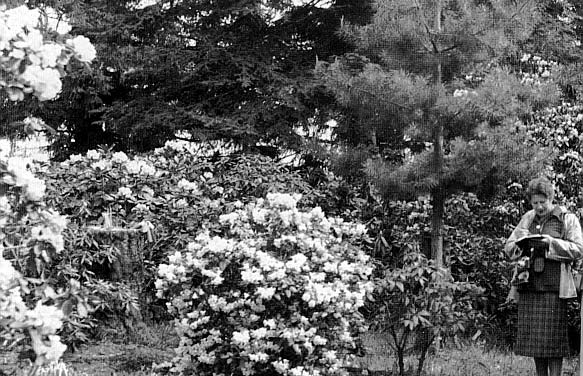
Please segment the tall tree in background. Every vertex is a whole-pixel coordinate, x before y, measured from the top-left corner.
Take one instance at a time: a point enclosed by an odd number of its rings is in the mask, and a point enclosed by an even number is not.
[[[519,62],[523,46],[528,45],[547,19],[546,9],[539,0],[384,0],[375,2],[375,14],[370,24],[362,26],[345,23],[341,29],[346,38],[358,47],[358,54],[346,55],[330,63],[320,62],[317,68],[327,86],[345,106],[361,119],[360,126],[367,139],[379,152],[380,158],[368,161],[367,171],[385,196],[406,195],[411,197],[430,193],[432,206],[432,256],[439,265],[443,263],[443,227],[445,197],[458,190],[492,190],[512,178],[524,180],[544,171],[546,152],[528,143],[523,125],[535,111],[557,102],[560,96],[559,86],[551,79],[556,72],[551,71],[535,80],[527,80],[503,62],[510,57]],[[401,150],[401,156],[388,161],[383,158],[385,145]]]
[[[69,134],[74,141],[62,145],[66,152],[80,152],[101,143],[117,143],[118,147],[140,151],[154,148],[173,138],[178,130],[188,130],[195,140],[227,139],[252,148],[258,142],[274,143],[290,148],[298,148],[302,141],[292,130],[314,116],[315,110],[333,102],[311,85],[313,67],[316,57],[327,58],[333,54],[342,54],[352,48],[351,43],[343,40],[335,33],[342,18],[358,24],[370,16],[370,1],[353,2],[337,0],[328,8],[321,7],[322,1],[307,1],[302,5],[295,5],[291,0],[268,0],[184,1],[160,0],[149,6],[137,7],[138,1],[95,0],[82,2],[71,0],[33,0],[29,4],[52,6],[69,15],[73,33],[87,35],[97,47],[98,57],[93,74],[70,75],[59,100],[41,105],[29,102],[12,105],[10,111],[2,111],[0,122],[10,123],[23,114],[36,114],[53,126],[64,124],[61,134]]]

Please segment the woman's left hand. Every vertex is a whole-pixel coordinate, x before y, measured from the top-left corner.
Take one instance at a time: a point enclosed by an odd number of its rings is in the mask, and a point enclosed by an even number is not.
[[[549,245],[551,244],[553,237],[547,234],[542,234],[543,239],[541,241],[546,244]]]

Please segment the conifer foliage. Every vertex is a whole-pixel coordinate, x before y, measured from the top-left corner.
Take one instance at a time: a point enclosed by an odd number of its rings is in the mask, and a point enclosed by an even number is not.
[[[442,263],[444,202],[448,195],[457,190],[471,190],[490,194],[510,179],[527,179],[543,171],[549,152],[533,145],[526,134],[524,125],[535,111],[557,103],[560,97],[560,90],[553,79],[557,72],[551,67],[546,75],[528,79],[514,67],[503,63],[522,54],[521,46],[527,45],[546,16],[542,2],[527,0],[385,0],[376,2],[372,22],[362,27],[344,23],[340,33],[359,47],[357,53],[340,57],[332,62],[320,62],[317,68],[325,84],[345,107],[356,114],[356,121],[350,126],[359,128],[368,142],[378,149],[378,156],[368,161],[365,169],[385,196],[430,194],[432,201],[432,255],[438,264]],[[386,149],[400,149],[399,158],[383,159]]]
[[[358,24],[367,19],[370,0],[350,1],[232,0],[137,1],[133,0],[30,0],[28,6],[53,7],[72,27],[72,34],[86,35],[98,50],[92,73],[78,72],[69,75],[57,100],[40,104],[32,102],[0,106],[0,124],[16,122],[31,114],[41,118],[51,127],[65,126],[55,147],[63,159],[69,154],[85,152],[102,144],[115,144],[118,149],[144,151],[162,146],[166,140],[174,139],[176,131],[187,130],[197,142],[223,138],[251,148],[259,141],[296,150],[302,142],[292,128],[306,124],[317,108],[322,111],[330,97],[321,98],[311,88],[313,68],[317,56],[323,60],[333,54],[341,54],[350,49],[350,44],[339,39],[336,31],[342,18]],[[23,4],[25,0],[11,0],[12,5]]]

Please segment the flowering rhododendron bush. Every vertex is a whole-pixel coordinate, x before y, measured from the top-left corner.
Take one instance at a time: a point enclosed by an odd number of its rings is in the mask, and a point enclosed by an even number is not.
[[[551,177],[558,189],[559,200],[564,201],[573,210],[580,206],[583,195],[581,175],[583,168],[583,162],[580,152],[582,144],[581,137],[583,130],[583,106],[563,101],[561,105],[545,109],[539,112],[528,127],[529,132],[539,143],[553,148],[556,154],[552,164]]]
[[[70,224],[64,234],[66,254],[50,271],[55,278],[72,278],[82,281],[82,290],[89,295],[86,300],[99,302],[96,310],[83,319],[74,320],[76,309],[66,325],[76,322],[70,331],[75,337],[71,341],[87,339],[81,333],[88,333],[87,325],[97,325],[96,315],[105,312],[109,315],[125,315],[136,309],[141,309],[143,315],[165,315],[165,303],[154,296],[155,267],[171,254],[185,248],[191,239],[204,228],[214,231],[220,227],[219,216],[230,211],[226,203],[237,200],[248,202],[276,190],[290,190],[304,194],[299,206],[314,206],[321,201],[326,205],[334,204],[327,193],[311,187],[300,175],[266,157],[242,154],[219,157],[207,157],[193,144],[182,142],[168,142],[166,146],[151,153],[131,155],[106,149],[92,150],[83,155],[73,155],[65,162],[54,162],[41,172],[47,186],[47,202],[69,218]],[[142,286],[142,300],[147,305],[140,307],[135,293],[123,282],[106,282],[94,272],[116,257],[119,251],[106,244],[85,229],[89,226],[105,226],[104,214],[110,214],[113,225],[125,228],[136,228],[144,231],[143,238],[151,237],[150,241],[145,243],[144,256],[145,280]]]
[[[27,161],[17,158],[1,159],[0,164],[0,297],[0,336],[3,340],[3,346],[10,348],[27,336],[36,355],[33,371],[46,361],[56,361],[61,357],[67,346],[61,343],[57,330],[62,329],[64,316],[70,312],[73,303],[83,305],[77,294],[78,281],[67,281],[61,286],[55,285],[53,279],[47,277],[47,271],[51,269],[51,260],[62,252],[64,245],[62,234],[67,225],[67,220],[56,211],[43,203],[46,186],[43,180],[35,177]],[[41,11],[23,6],[7,10],[4,4],[0,6],[0,86],[7,94],[10,101],[24,100],[25,94],[30,93],[42,101],[55,98],[62,89],[61,77],[65,75],[65,67],[72,59],[82,63],[89,63],[95,56],[95,50],[87,38],[80,36],[73,38],[64,36],[61,29],[49,30],[46,26],[47,17]],[[56,37],[52,41],[45,37],[53,32]]]
[[[313,199],[317,198],[312,189],[300,176],[272,163],[268,158],[242,155],[225,157],[214,160],[201,156],[181,145],[169,143],[167,147],[159,149],[155,152],[131,156],[124,153],[107,150],[90,150],[84,155],[73,155],[66,161],[52,164],[50,168],[42,172],[47,184],[48,201],[70,217],[72,223],[81,227],[89,225],[103,225],[105,213],[111,213],[115,226],[128,227],[141,223],[149,222],[156,239],[155,244],[151,244],[153,253],[161,253],[159,257],[165,257],[168,252],[183,248],[191,237],[203,226],[212,226],[225,209],[225,202],[238,199],[245,201],[264,194],[271,190],[287,187],[304,193]]]
[[[55,361],[59,359],[66,348],[56,333],[62,326],[65,314],[60,307],[70,298],[70,293],[51,285],[44,275],[45,268],[50,267],[51,259],[63,251],[63,238],[61,234],[67,224],[67,219],[46,206],[42,201],[45,191],[45,183],[34,176],[25,160],[17,158],[0,161],[0,244],[0,336],[9,348],[28,336],[36,356],[35,364],[39,366],[46,361]]]
[[[158,269],[159,278],[156,283],[158,297],[169,299],[168,309],[177,316],[175,326],[181,338],[172,367],[172,371],[200,375],[327,375],[344,374],[343,363],[354,348],[358,333],[367,328],[359,311],[373,288],[370,278],[373,269],[369,259],[360,249],[366,230],[364,225],[344,221],[338,218],[327,218],[318,206],[306,212],[297,208],[298,195],[270,193],[266,197],[246,204],[234,201],[231,213],[220,215],[221,230],[217,232],[203,231],[182,250],[170,256],[167,264],[161,264]]]

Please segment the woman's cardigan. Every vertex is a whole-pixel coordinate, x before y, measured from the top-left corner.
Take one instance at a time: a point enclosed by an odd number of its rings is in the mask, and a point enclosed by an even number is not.
[[[557,215],[563,222],[564,230],[563,238],[551,238],[545,257],[550,260],[561,262],[561,269],[559,293],[561,298],[569,298],[576,297],[575,285],[571,268],[571,263],[579,259],[583,258],[583,237],[580,224],[576,215],[567,211],[564,207],[557,206],[552,210],[551,215]],[[514,244],[517,240],[530,234],[529,228],[536,214],[534,210],[530,210],[522,216],[521,220],[507,240],[504,249],[505,253],[509,256],[512,261],[517,260],[521,255],[521,250]]]

